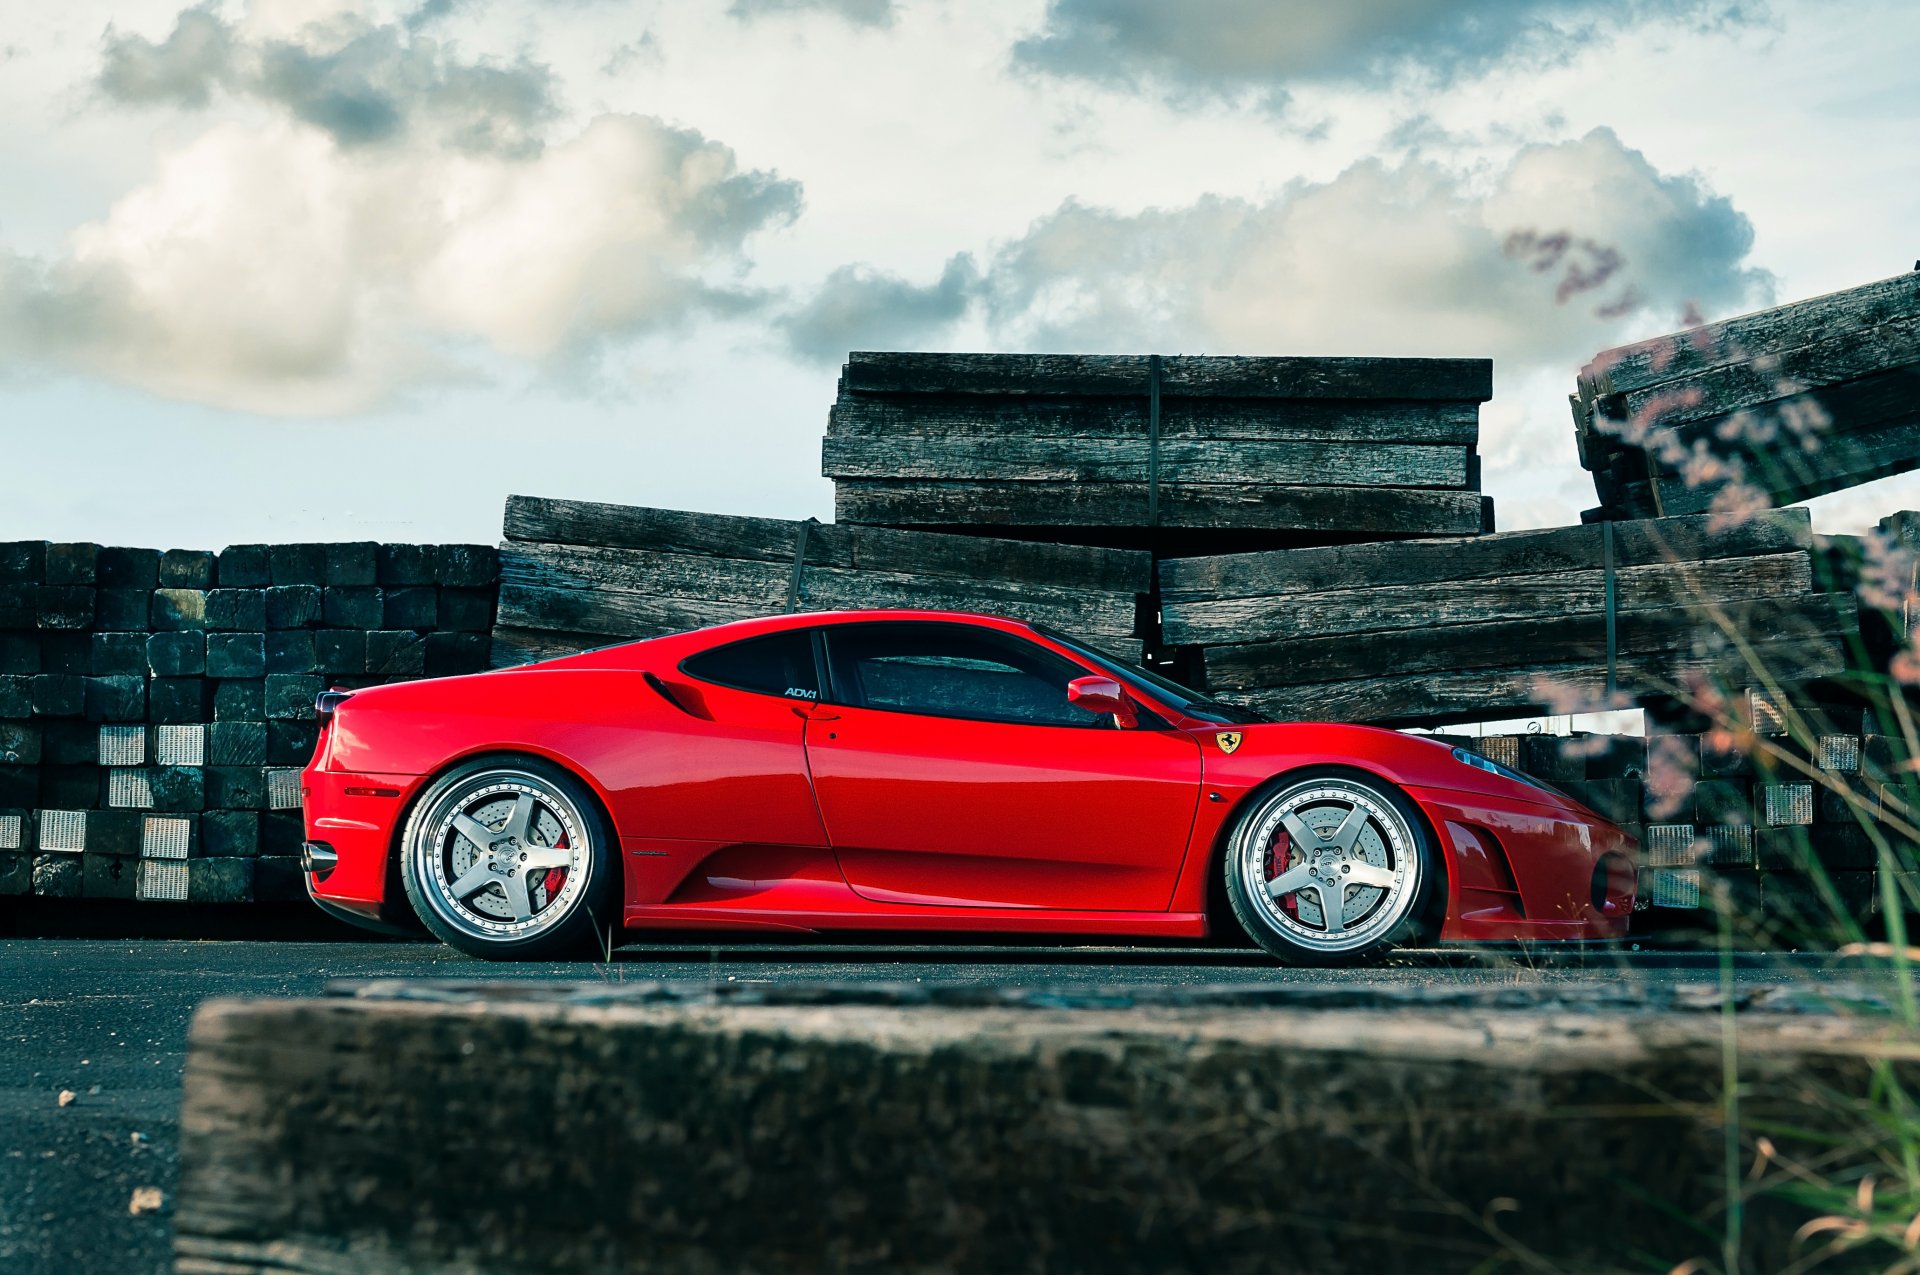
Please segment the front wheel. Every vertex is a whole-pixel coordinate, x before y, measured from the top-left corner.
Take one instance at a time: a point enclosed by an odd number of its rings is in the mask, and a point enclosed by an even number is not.
[[[490,959],[533,959],[587,955],[599,949],[599,939],[612,922],[614,839],[596,803],[579,780],[551,764],[530,758],[480,760],[456,768],[432,783],[416,805],[402,834],[403,879],[410,903],[422,921],[437,937],[469,954]]]
[[[1235,823],[1224,858],[1227,895],[1236,917],[1248,936],[1283,963],[1314,966],[1354,965],[1380,959],[1393,948],[1417,938],[1432,877],[1432,854],[1419,819],[1404,796],[1386,784],[1340,771],[1294,776],[1251,802]]]

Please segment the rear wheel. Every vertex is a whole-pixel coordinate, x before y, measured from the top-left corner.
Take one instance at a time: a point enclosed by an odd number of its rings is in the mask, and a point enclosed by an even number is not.
[[[1386,784],[1342,771],[1296,775],[1251,802],[1235,823],[1224,858],[1226,892],[1238,922],[1255,942],[1284,963],[1317,966],[1353,965],[1380,959],[1394,947],[1417,939],[1432,877],[1432,854],[1420,821],[1405,796]]]
[[[434,782],[418,801],[402,835],[402,874],[409,901],[424,924],[439,938],[469,954],[492,959],[529,959],[583,956],[598,952],[616,900],[612,833],[592,796],[578,780],[560,768],[533,758],[484,759],[456,768]]]

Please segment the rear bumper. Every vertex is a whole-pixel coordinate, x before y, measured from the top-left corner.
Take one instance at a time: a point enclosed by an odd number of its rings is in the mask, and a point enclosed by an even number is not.
[[[406,912],[405,899],[396,888],[393,855],[405,813],[424,779],[418,776],[348,773],[309,768],[302,776],[303,815],[307,846],[302,856],[308,895],[327,912],[357,922],[391,923]]]

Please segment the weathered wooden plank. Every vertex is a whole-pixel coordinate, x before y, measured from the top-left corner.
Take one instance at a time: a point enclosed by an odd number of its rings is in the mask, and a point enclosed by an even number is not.
[[[1840,334],[1826,340],[1711,369],[1601,400],[1599,406],[1603,416],[1619,422],[1652,418],[1669,427],[1705,418],[1763,408],[1799,393],[1920,364],[1920,318],[1910,318]]]
[[[1161,359],[1163,396],[1337,399],[1486,400],[1492,396],[1491,359],[1165,356]],[[840,381],[843,391],[871,393],[1080,394],[1144,395],[1149,379],[1149,356],[872,352],[851,352]]]
[[[783,612],[791,578],[789,568],[780,564],[569,545],[532,545],[521,543],[502,555],[503,581],[517,586],[556,590],[614,590],[671,600],[696,598],[701,605],[747,605],[757,614]],[[1134,594],[1014,582],[985,577],[969,580],[915,573],[807,567],[800,574],[797,604],[803,610],[843,609],[867,606],[934,606],[959,601],[976,610],[1015,607],[1059,616],[1126,617],[1130,632],[1135,602]]]
[[[743,601],[713,601],[695,598],[660,596],[613,590],[554,589],[515,584],[502,584],[497,621],[508,628],[595,634],[613,638],[648,636],[725,623],[784,610],[783,599],[771,599],[759,606]]]
[[[503,583],[540,588],[581,589],[615,587],[668,599],[691,599],[713,604],[746,603],[758,606],[783,602],[791,574],[789,564],[634,549],[614,549],[575,545],[513,542],[501,553]]]
[[[1005,580],[1143,593],[1151,587],[1151,559],[1145,552],[815,523],[808,528],[805,557],[808,566],[897,571],[966,578],[989,576]],[[504,529],[509,542],[552,542],[777,563],[790,567],[801,523],[793,521],[510,495]]]
[[[1156,458],[1144,431],[1122,438],[1006,436],[984,446],[979,439],[906,434],[884,439],[827,437],[823,445],[822,475],[834,479],[1037,481],[1145,483]],[[1156,449],[1161,483],[1375,486],[1461,489],[1468,484],[1471,449],[1454,446],[1163,438]]]
[[[583,1272],[971,1275],[1199,1270],[1448,1275],[1518,1264],[1570,1272],[1623,1269],[1622,1248],[1672,1256],[1713,1247],[1724,1211],[1725,1110],[1734,1092],[1751,1127],[1772,1130],[1789,1164],[1872,1128],[1834,1097],[1916,1084],[1911,1031],[1870,1013],[1670,1012],[1678,997],[1619,978],[1589,986],[1339,986],[1268,979],[1214,994],[971,988],[732,988],[702,997],[670,984],[584,979],[540,985],[420,980],[316,1001],[212,1001],[194,1015],[183,1088],[175,1236],[178,1275],[359,1275],[363,1272]],[[1795,1232],[1815,1210],[1756,1191],[1729,1266],[1784,1270],[1806,1252]],[[476,1176],[500,1166],[493,1206],[475,1208]],[[1304,1170],[1275,1192],[1274,1143]]]
[[[1738,460],[1746,483],[1762,491],[1775,503],[1804,499],[1920,468],[1920,368],[1902,370],[1797,398],[1819,401],[1836,428],[1814,434],[1807,442],[1787,433],[1767,445],[1740,440],[1717,440],[1710,446],[1717,457]],[[1727,481],[1704,482],[1691,486],[1685,473],[1656,465],[1651,486],[1655,508],[1677,514],[1707,509]]]
[[[619,642],[663,635],[665,629],[660,633],[639,633],[618,637],[600,634],[571,633],[504,626],[496,626],[492,634],[489,667],[502,668],[575,654]]]
[[[1163,397],[1160,432],[1163,439],[1186,438],[1292,440],[1473,445],[1478,442],[1478,403],[1470,401],[1192,399]],[[1146,398],[1001,395],[863,395],[844,394],[829,411],[829,438],[878,438],[906,434],[924,434],[950,438],[999,439],[1022,435],[1101,438],[1143,435],[1147,429]]]
[[[1457,539],[1344,545],[1163,560],[1157,567],[1162,596],[1168,600],[1324,591],[1359,586],[1380,587],[1456,579],[1479,579],[1598,568],[1604,564],[1602,528],[1590,525],[1509,532]],[[1615,528],[1616,565],[1623,567],[1768,554],[1808,548],[1812,542],[1809,513],[1803,509],[1766,511],[1724,529],[1715,529],[1709,516],[1621,522]]]
[[[1580,374],[1581,397],[1587,402],[1609,394],[1630,392],[1749,359],[1758,354],[1830,340],[1892,321],[1920,316],[1920,272],[1911,272],[1876,282],[1682,331],[1602,352]]]
[[[1377,677],[1244,693],[1222,693],[1221,699],[1240,703],[1283,720],[1323,720],[1395,725],[1433,725],[1547,711],[1564,712],[1574,703],[1592,709],[1607,707],[1605,663],[1541,665],[1529,670],[1500,669]],[[1683,693],[1683,679],[1690,674],[1716,675],[1730,684],[1753,677],[1753,668],[1743,660],[1675,654],[1622,660],[1616,667],[1619,688],[1627,695]],[[1837,675],[1847,663],[1840,641],[1766,644],[1753,648],[1755,662],[1773,678],[1790,683]]]
[[[1476,580],[1434,582],[1416,587],[1334,589],[1313,594],[1162,601],[1162,640],[1171,645],[1238,643],[1284,638],[1400,630],[1413,627],[1554,616],[1605,608],[1604,571],[1580,570]],[[1626,567],[1616,573],[1620,609],[1639,609],[1812,592],[1812,569],[1808,554],[1800,552],[1733,559]]]
[[[1403,675],[1569,663],[1604,663],[1607,652],[1605,615],[1597,611],[1523,619],[1409,628],[1390,632],[1307,637],[1274,642],[1206,647],[1202,656],[1209,691],[1247,690],[1369,678],[1384,672]],[[1617,616],[1616,653],[1621,659],[1663,652],[1690,652],[1702,644],[1724,639],[1723,623],[1752,643],[1844,635],[1857,631],[1856,602],[1852,594],[1836,593],[1732,601],[1707,608],[1688,606],[1623,611]]]
[[[1481,530],[1481,499],[1477,493],[1403,488],[1246,486],[1240,485],[1162,484],[1159,490],[1160,526],[1171,528],[1218,528],[1372,535],[1376,537],[1470,535]],[[836,517],[840,522],[912,527],[1146,527],[1149,495],[1145,484],[1028,482],[1014,483],[849,480],[836,483]]]
[[[1135,612],[1133,597],[1090,595],[1037,596],[1026,590],[984,583],[963,585],[938,578],[823,572],[808,578],[796,609],[806,611],[888,608],[976,611],[1045,623],[1097,640],[1126,638],[1134,632]],[[629,637],[647,636],[786,612],[784,590],[760,602],[662,596],[605,586],[587,589],[505,584],[501,590],[500,620],[510,627]]]

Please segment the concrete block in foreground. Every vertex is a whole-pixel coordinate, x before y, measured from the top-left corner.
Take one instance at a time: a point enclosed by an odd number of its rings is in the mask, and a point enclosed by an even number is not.
[[[1743,1119],[1847,1133],[1836,1094],[1862,1094],[1876,1062],[1920,1075],[1920,1039],[1871,1014],[1767,1012],[1792,994],[1763,997],[1733,1020],[1678,991],[1650,1003],[1612,988],[1452,992],[1280,986],[1183,995],[786,985],[732,995],[668,985],[440,983],[373,986],[327,1000],[209,1002],[194,1019],[186,1078],[176,1236],[180,1272],[666,1272],[1364,1271],[1504,1269],[1642,1270],[1720,1254],[1727,1147],[1720,1115],[1723,1029],[1736,1020]],[[1754,1201],[1741,1240],[1753,1268],[1781,1269],[1802,1215]]]

